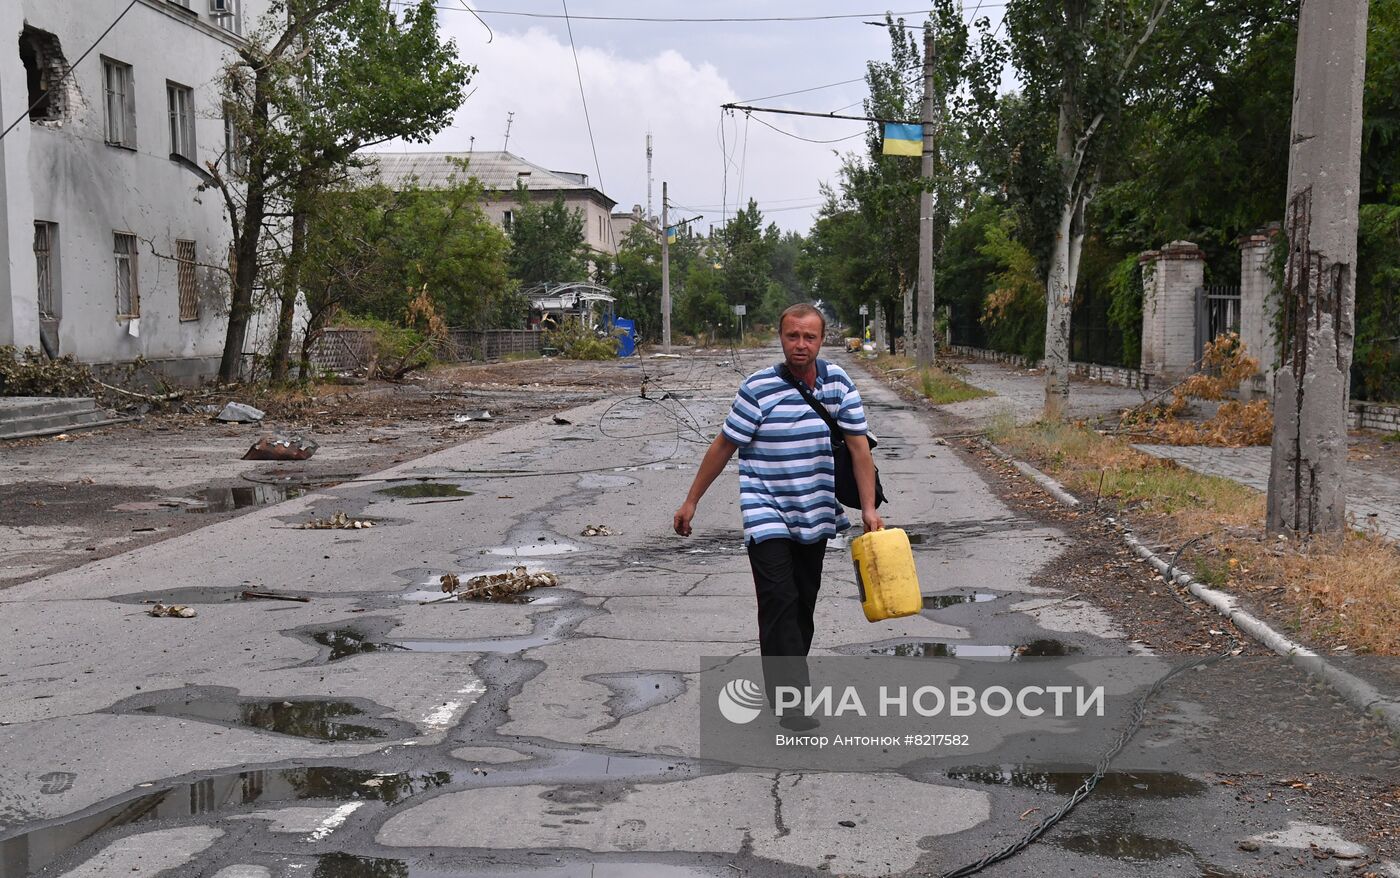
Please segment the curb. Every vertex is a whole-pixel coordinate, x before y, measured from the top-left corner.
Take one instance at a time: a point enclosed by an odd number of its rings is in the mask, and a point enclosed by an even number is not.
[[[1385,695],[1371,684],[1332,664],[1324,657],[1278,632],[1257,617],[1242,609],[1233,595],[1205,586],[1183,571],[1174,568],[1139,540],[1127,525],[1112,516],[1107,521],[1118,530],[1126,545],[1153,567],[1165,580],[1185,588],[1194,596],[1211,607],[1260,644],[1285,657],[1306,674],[1322,681],[1355,708],[1382,721],[1394,735],[1400,736],[1400,700]],[[1016,459],[989,441],[981,440],[984,447],[1016,468],[1062,504],[1070,508],[1077,508],[1082,504],[1058,482],[1029,464]]]

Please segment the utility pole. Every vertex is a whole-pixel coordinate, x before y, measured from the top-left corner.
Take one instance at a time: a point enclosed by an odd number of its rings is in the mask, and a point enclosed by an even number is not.
[[[934,360],[933,310],[934,306],[933,234],[934,210],[933,180],[934,170],[934,70],[935,48],[933,30],[926,26],[924,34],[924,91],[921,118],[923,129],[921,177],[917,306],[917,348],[916,365],[920,370],[932,367]]]
[[[661,212],[662,234],[661,250],[662,254],[662,279],[661,300],[662,322],[662,344],[664,353],[668,354],[672,353],[671,315],[672,308],[670,284],[669,243],[668,183],[663,180],[662,187],[662,205]]]
[[[1339,533],[1346,529],[1344,476],[1347,454],[1347,409],[1353,344],[1362,111],[1368,8],[1367,0],[1302,0],[1295,70],[1284,242],[1289,248],[1284,284],[1281,366],[1275,376],[1273,440],[1267,506],[1267,530],[1294,534]]]
[[[503,152],[508,150],[508,146],[511,129],[513,122],[514,111],[508,111],[508,117],[503,146]]]

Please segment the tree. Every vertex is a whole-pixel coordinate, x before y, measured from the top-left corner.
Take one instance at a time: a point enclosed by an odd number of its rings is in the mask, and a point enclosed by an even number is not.
[[[237,376],[255,289],[269,257],[265,250],[268,233],[284,219],[291,219],[291,236],[279,323],[288,326],[277,346],[283,363],[290,336],[288,294],[294,302],[307,225],[307,203],[312,194],[351,169],[355,151],[392,139],[423,142],[448,124],[475,69],[458,61],[454,44],[440,39],[432,0],[420,0],[397,15],[379,0],[272,0],[268,11],[224,72],[223,96],[239,154],[206,165],[210,184],[222,194],[233,236],[233,292],[219,379],[232,382]]]
[[[582,211],[567,207],[562,194],[542,204],[533,200],[527,188],[518,182],[516,190],[517,207],[513,213],[509,234],[511,243],[509,262],[512,276],[525,285],[586,280],[588,273],[588,256]]]
[[[719,240],[722,250],[722,270],[720,280],[720,290],[729,305],[745,305],[754,313],[758,312],[770,278],[770,257],[775,238],[765,235],[762,214],[755,200],[751,198],[746,206],[738,211],[720,231]]]
[[[645,338],[656,339],[661,337],[661,246],[657,230],[646,223],[639,222],[632,225],[622,239],[610,280],[610,286],[619,299],[616,306],[619,316],[631,317],[636,321],[638,333]]]

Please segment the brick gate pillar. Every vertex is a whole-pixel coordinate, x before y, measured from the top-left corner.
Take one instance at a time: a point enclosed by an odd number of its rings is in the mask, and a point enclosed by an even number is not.
[[[1139,258],[1143,275],[1143,319],[1141,371],[1164,378],[1176,378],[1192,372],[1200,354],[1195,349],[1195,306],[1197,291],[1204,282],[1204,257],[1198,245],[1185,241],[1173,241],[1159,250],[1144,252]]]
[[[1277,224],[1240,236],[1239,241],[1241,264],[1241,288],[1240,334],[1248,355],[1260,362],[1260,375],[1243,386],[1251,395],[1260,398],[1267,398],[1272,392],[1273,374],[1277,367],[1277,342],[1275,328],[1279,298],[1270,269],[1272,245],[1277,240],[1278,228]]]

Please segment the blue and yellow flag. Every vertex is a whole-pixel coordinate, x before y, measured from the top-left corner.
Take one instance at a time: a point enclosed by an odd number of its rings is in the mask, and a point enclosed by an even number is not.
[[[666,229],[666,241],[668,245],[676,243],[677,237],[678,227],[674,226],[671,226]]]
[[[885,123],[882,153],[887,155],[922,156],[922,124]]]

